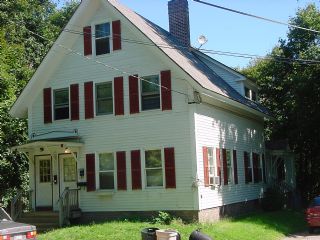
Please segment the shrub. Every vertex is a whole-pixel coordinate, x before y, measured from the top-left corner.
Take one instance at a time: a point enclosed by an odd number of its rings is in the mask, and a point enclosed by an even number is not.
[[[152,223],[155,224],[159,224],[168,225],[172,222],[173,218],[169,213],[161,211],[159,211],[157,216],[152,219]]]

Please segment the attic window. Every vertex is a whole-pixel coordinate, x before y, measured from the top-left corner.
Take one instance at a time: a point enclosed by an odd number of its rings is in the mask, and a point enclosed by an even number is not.
[[[95,39],[96,53],[97,57],[99,55],[110,53],[110,23],[105,23],[101,24],[95,25]]]
[[[245,97],[253,101],[257,101],[257,92],[247,87],[244,87],[244,89]]]
[[[63,88],[65,89],[60,89],[54,90],[54,119],[56,120],[69,119],[69,89],[67,88]]]

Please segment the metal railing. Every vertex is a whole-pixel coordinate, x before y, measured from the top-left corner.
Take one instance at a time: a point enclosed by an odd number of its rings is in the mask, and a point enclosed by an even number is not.
[[[60,227],[71,224],[70,223],[70,219],[74,218],[73,217],[72,214],[74,210],[79,210],[79,208],[78,193],[79,189],[72,189],[66,188],[61,195],[58,201],[59,209],[59,223]]]
[[[23,192],[22,190],[18,190],[17,194],[13,199],[11,202],[11,217],[13,221],[17,220],[17,219],[21,214],[23,210],[23,199],[22,201],[23,196]]]

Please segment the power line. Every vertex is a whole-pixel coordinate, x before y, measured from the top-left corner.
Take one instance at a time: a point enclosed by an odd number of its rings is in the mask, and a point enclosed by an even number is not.
[[[171,89],[168,88],[159,84],[152,82],[141,77],[135,75],[135,74],[127,72],[113,66],[109,65],[97,60],[95,60],[91,57],[86,56],[83,54],[65,46],[61,44],[58,44],[51,40],[37,33],[26,28],[25,27],[26,30],[34,35],[35,35],[42,39],[52,43],[54,47],[54,45],[56,45],[63,49],[67,50],[69,52],[79,56],[87,60],[90,60],[98,64],[108,68],[122,73],[128,76],[131,76],[138,79],[139,80],[149,83],[149,84],[157,86],[164,89],[168,91],[174,92],[185,96],[189,99],[189,95],[180,91],[175,90],[171,88]],[[17,23],[12,22],[12,23],[17,24]]]
[[[320,60],[306,59],[301,59],[297,58],[295,59],[287,58],[279,56],[269,56],[271,57],[256,55],[258,54],[251,54],[241,53],[226,51],[222,51],[206,49],[200,49],[201,52],[209,54],[226,56],[242,58],[251,59],[253,59],[270,60],[278,62],[282,62],[290,64],[294,62],[304,65],[319,64],[320,64]],[[179,49],[184,48],[189,50],[190,47],[172,44],[173,45],[154,43],[152,43],[144,41],[139,41],[120,37],[122,38],[120,39],[124,42],[135,44],[165,48],[174,49]],[[82,35],[89,34],[87,35],[95,36],[95,34],[81,32],[81,31],[70,29],[64,29],[65,32],[73,34]],[[111,35],[109,38],[113,39],[112,38]]]
[[[247,16],[270,22],[275,23],[282,25],[288,26],[290,27],[304,30],[319,34],[320,32],[320,31],[303,27],[301,27],[297,25],[287,23],[276,20],[271,19],[259,16],[244,12],[228,8],[210,3],[200,0],[192,0],[194,1],[202,4],[207,5],[224,10],[239,14],[246,16]]]

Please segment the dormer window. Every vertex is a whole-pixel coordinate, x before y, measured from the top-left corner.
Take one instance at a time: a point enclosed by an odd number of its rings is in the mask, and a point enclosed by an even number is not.
[[[257,101],[257,92],[247,87],[244,87],[244,89],[245,97],[253,101]]]
[[[110,53],[110,23],[105,23],[101,24],[95,25],[95,40],[96,52],[96,56],[104,54]]]

